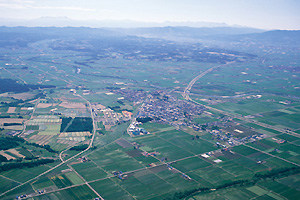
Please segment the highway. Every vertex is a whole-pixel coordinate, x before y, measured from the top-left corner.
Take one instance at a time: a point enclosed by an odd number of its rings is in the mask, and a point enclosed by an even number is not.
[[[195,101],[190,98],[189,93],[192,87],[195,83],[198,80],[210,72],[219,67],[221,67],[221,65],[219,66],[213,67],[205,71],[194,78],[188,85],[185,89],[182,95],[185,99],[199,105],[203,106],[208,109],[216,111],[228,116],[235,118],[252,123],[263,127],[278,131],[282,133],[284,133],[300,138],[300,134],[298,134],[292,131],[287,131],[270,125],[251,119],[246,118],[240,115],[235,114],[226,112],[200,103]],[[232,62],[224,64],[227,65],[232,63],[234,62]]]
[[[240,115],[238,115],[231,113],[226,112],[206,105],[204,105],[191,99],[188,100],[196,104],[201,105],[210,110],[216,111],[221,113],[225,115],[230,117],[235,118],[251,123],[261,126],[265,128],[268,128],[277,131],[300,138],[300,134],[298,134],[292,131],[287,131],[276,127],[271,125],[256,121],[256,120],[251,119],[244,117]]]
[[[236,61],[231,61],[233,62],[228,62],[225,64],[213,67],[208,69],[194,78],[188,85],[185,89],[182,95],[186,100],[190,100],[189,94],[188,94],[195,83],[195,82],[201,78],[215,69],[219,68],[220,67],[228,65],[233,63]]]
[[[204,76],[215,69],[221,66],[215,66],[217,67],[213,67],[205,71],[199,75],[194,78],[189,84],[184,91],[183,96],[186,100],[190,100],[189,94],[188,94],[190,91],[192,87],[198,79],[202,78]]]

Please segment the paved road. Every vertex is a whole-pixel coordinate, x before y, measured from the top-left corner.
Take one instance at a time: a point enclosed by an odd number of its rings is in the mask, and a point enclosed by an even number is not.
[[[38,98],[36,102],[32,112],[29,119],[25,122],[24,120],[23,127],[23,129],[22,132],[17,136],[20,137],[26,132],[26,125],[27,127],[26,123],[33,118],[35,112],[38,104],[39,104],[40,98]]]
[[[91,114],[91,115],[93,122],[93,133],[92,138],[88,147],[88,148],[82,151],[66,160],[65,161],[60,157],[62,161],[61,163],[40,174],[33,178],[17,186],[6,191],[1,194],[0,193],[0,197],[28,183],[29,183],[34,180],[50,172],[59,167],[65,163],[73,159],[87,151],[91,148],[94,140],[96,131],[95,128],[95,123],[93,114],[90,102],[86,99],[81,96],[82,95],[76,94],[78,96],[85,100],[88,103]]]
[[[190,99],[189,94],[188,94],[192,87],[198,79],[202,78],[203,76],[217,68],[221,66],[215,66],[217,67],[213,67],[205,71],[199,75],[194,78],[189,84],[184,91],[183,96],[184,98],[188,100]]]
[[[228,116],[235,118],[251,123],[267,128],[278,131],[282,133],[288,134],[296,137],[300,138],[300,134],[296,133],[292,131],[287,131],[271,125],[256,121],[256,120],[251,119],[244,117],[240,115],[235,114],[226,112],[206,105],[204,105],[195,101],[191,99],[189,100],[195,103],[203,106],[210,110],[213,110],[221,113]]]
[[[219,66],[213,67],[207,70],[194,78],[185,89],[183,94],[182,95],[185,99],[190,101],[196,104],[206,107],[207,109],[216,111],[226,115],[232,117],[243,120],[248,122],[253,123],[260,126],[274,130],[294,136],[300,138],[300,134],[298,134],[292,131],[287,131],[270,125],[250,119],[244,117],[240,115],[235,114],[226,112],[200,103],[193,100],[189,97],[189,93],[192,87],[198,79],[202,78],[203,76],[212,71],[216,68],[221,67],[221,65]],[[232,62],[224,64],[227,65],[232,63],[234,62]]]
[[[189,94],[188,94],[190,91],[192,87],[195,83],[195,82],[201,78],[215,69],[220,67],[222,66],[226,66],[226,65],[234,63],[234,61],[230,62],[229,62],[223,65],[216,66],[208,69],[194,78],[185,89],[183,95],[182,93],[183,97],[187,100],[190,100]]]
[[[254,147],[250,146],[246,144],[242,144],[245,146],[251,148],[255,150],[263,153],[268,155],[279,159],[292,164],[297,166],[300,167],[300,165],[291,161],[285,159],[274,155],[261,150]]]

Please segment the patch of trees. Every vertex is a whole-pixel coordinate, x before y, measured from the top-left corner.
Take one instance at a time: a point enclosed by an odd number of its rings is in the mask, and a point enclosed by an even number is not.
[[[84,145],[73,146],[75,147],[70,148],[70,150],[78,151],[82,151],[88,148],[88,145],[86,144],[82,144]]]
[[[62,123],[60,128],[60,132],[63,132],[64,130],[71,121],[73,118],[71,117],[67,118],[62,118]]]
[[[34,143],[27,142],[27,141],[22,138],[16,137],[0,137],[0,150],[5,150],[17,147],[18,145],[19,147],[19,142],[22,143],[33,146],[37,147],[42,148],[52,153],[59,153],[53,149],[48,145],[41,145]]]
[[[117,102],[122,105],[125,105],[123,101],[119,100]]]
[[[22,123],[3,123],[3,126],[11,126],[22,125]]]
[[[26,167],[30,168],[35,167],[40,165],[49,164],[47,163],[52,163],[55,161],[52,159],[44,159],[40,160],[37,160],[29,162],[14,163],[10,163],[6,164],[0,166],[0,172],[7,171],[13,169],[21,169]]]
[[[120,109],[120,106],[112,106],[114,107],[108,106],[108,108],[110,108],[112,110],[116,111]]]
[[[10,79],[0,79],[0,91],[1,93],[8,92],[17,92],[15,93],[25,92],[29,91],[29,87],[25,85],[17,83],[16,80]]]
[[[0,118],[11,118],[11,116],[0,116]],[[1,103],[2,103],[2,102],[1,101]]]
[[[145,123],[153,120],[154,119],[150,117],[147,117],[143,118],[138,118],[136,119],[138,122]]]
[[[0,155],[0,162],[7,162],[8,161],[6,157],[2,155]]]
[[[18,83],[16,80],[10,79],[0,79],[0,91],[1,93],[8,92],[14,92],[16,93],[27,92],[31,89],[35,90],[36,89],[52,88],[56,88],[55,87],[54,85],[40,85],[22,84]]]
[[[252,179],[248,179],[233,181],[228,182],[220,185],[214,188],[199,188],[190,190],[182,191],[174,193],[172,197],[165,198],[165,200],[171,200],[188,199],[188,198],[201,193],[206,193],[211,192],[215,190],[218,190],[227,188],[245,186],[250,185],[254,185],[259,181],[269,179],[281,178],[284,177],[300,173],[300,167],[291,167],[293,168],[289,168],[275,169],[268,172],[260,173],[255,174]]]
[[[88,117],[75,117],[73,120],[70,116],[69,118],[62,118],[62,122],[60,130],[60,132],[66,131],[67,132],[78,132],[87,131],[92,132],[93,130],[93,122],[92,118]]]
[[[26,142],[26,144],[37,147],[42,148],[48,151],[49,152],[53,153],[57,153],[59,152],[55,150],[50,147],[50,145],[40,145],[36,143],[32,143]]]
[[[6,150],[17,147],[18,145],[19,147],[19,143],[16,141],[11,137],[0,137],[0,150]]]
[[[71,127],[70,125],[66,131],[67,132],[78,132],[87,131],[92,132],[93,130],[93,122],[92,118],[88,117],[75,117],[71,125]]]
[[[27,125],[26,128],[26,130],[39,130],[39,125]]]
[[[104,87],[107,89],[112,90],[117,90],[121,88],[117,87]]]

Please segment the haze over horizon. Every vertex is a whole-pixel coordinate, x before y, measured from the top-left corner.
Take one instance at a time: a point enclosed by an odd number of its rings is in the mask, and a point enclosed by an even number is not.
[[[266,0],[262,1],[256,0],[246,0],[242,1],[228,0],[221,1],[215,0],[208,1],[200,0],[188,0],[184,2],[177,0],[166,0],[162,1],[154,0],[150,1],[142,0],[127,0],[126,2],[119,0],[104,0],[100,2],[96,0],[90,0],[86,3],[79,0],[67,0],[63,1],[53,0],[46,0],[42,1],[32,0],[0,0],[0,18],[4,19],[23,20],[28,20],[37,19],[45,17],[65,17],[68,19],[85,21],[94,20],[100,21],[105,20],[114,20],[118,21],[128,20],[140,22],[155,23],[162,23],[167,21],[172,22],[210,22],[218,24],[238,25],[263,29],[275,29],[300,30],[300,15],[299,10],[300,6],[300,2],[296,0]]]

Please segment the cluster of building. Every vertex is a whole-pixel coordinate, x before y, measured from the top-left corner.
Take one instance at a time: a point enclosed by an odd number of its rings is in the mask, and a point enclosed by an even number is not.
[[[102,122],[104,126],[112,126],[116,125],[120,122],[125,122],[130,120],[133,114],[134,113],[132,113],[128,111],[122,111],[122,113],[118,113],[113,110],[110,108],[106,108],[105,106],[98,104],[92,104],[92,110],[94,114],[95,117],[94,118],[96,122]]]
[[[144,151],[143,150],[142,155],[146,157],[152,156],[156,156],[161,154],[160,153],[156,151],[148,153],[149,152]]]
[[[216,144],[219,148],[220,147],[226,148],[226,146],[234,146],[246,143],[253,142],[263,139],[269,136],[260,133],[240,138],[235,136],[231,133],[229,132],[225,132],[221,130],[213,130],[208,132],[216,138],[214,139],[220,142],[216,142]]]
[[[17,199],[27,198],[28,196],[25,194],[18,196],[16,196],[16,200]]]
[[[113,175],[121,180],[123,180],[128,176],[125,174],[121,171],[113,171],[112,173]]]
[[[113,91],[116,93],[120,95],[126,99],[130,101],[134,102],[134,104],[139,104],[142,100],[146,98],[147,94],[144,91],[140,90],[133,90],[122,88],[118,90]]]
[[[43,194],[46,190],[44,189],[42,190],[37,190],[38,195],[39,194]]]
[[[133,121],[130,125],[128,129],[129,134],[136,136],[139,135],[146,135],[151,133],[148,132],[143,128],[138,127],[138,125],[142,124],[141,122]]]
[[[154,121],[168,124],[176,127],[183,126],[187,126],[192,125],[193,116],[200,115],[205,109],[204,107],[184,100],[180,100],[173,96],[163,91],[157,91],[147,95],[147,97],[144,101],[136,117],[151,117]]]
[[[82,162],[87,162],[89,160],[84,156],[81,157],[77,159]]]

